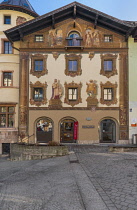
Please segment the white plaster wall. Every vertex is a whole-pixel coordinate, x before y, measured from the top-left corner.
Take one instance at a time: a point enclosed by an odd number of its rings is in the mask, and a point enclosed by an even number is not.
[[[24,17],[28,20],[27,21],[32,19],[34,18],[25,13],[20,12],[11,10],[0,10],[0,99],[0,103],[15,103],[17,104],[15,108],[15,128],[9,128],[7,129],[13,131],[13,130],[17,131],[18,125],[18,112],[19,94],[19,53],[17,50],[13,49],[13,54],[2,54],[2,39],[7,39],[3,31],[4,31],[11,28],[12,27],[16,26],[16,20],[18,16]],[[13,87],[9,88],[7,88],[1,87],[2,85],[2,71],[13,71]],[[11,24],[4,24],[4,15],[10,15],[11,17]],[[18,49],[19,47],[19,42],[17,42],[13,44],[15,45]],[[4,128],[1,128],[1,132],[2,130],[4,133]],[[6,133],[7,131],[7,130],[5,131]]]
[[[136,95],[137,84],[136,80],[137,76],[137,44],[135,41],[134,43],[134,38],[130,37],[129,38],[128,42],[129,50],[128,58],[129,60],[129,138],[131,142],[132,136],[133,134],[137,134],[137,127],[132,127],[131,124],[136,123],[137,123],[137,93]]]
[[[45,75],[39,78],[30,74],[30,78],[29,82],[35,83],[37,81],[41,81],[39,82],[43,83],[47,82],[48,87],[47,88],[47,98],[49,103],[49,101],[52,95],[52,85],[55,79],[59,80],[59,81],[62,86],[64,90],[63,96],[62,96],[61,100],[63,103],[63,107],[72,107],[69,105],[64,103],[65,93],[65,89],[64,84],[65,82],[70,83],[73,81],[78,84],[81,82],[82,84],[81,94],[82,102],[75,106],[76,107],[87,107],[87,103],[86,100],[88,96],[86,92],[87,87],[86,83],[89,83],[89,80],[95,80],[97,81],[98,89],[98,93],[97,97],[100,102],[101,93],[100,84],[101,82],[105,83],[108,81],[115,84],[116,81],[118,85],[117,92],[118,103],[114,105],[109,106],[112,107],[118,107],[119,105],[119,55],[116,62],[116,66],[118,73],[118,75],[113,76],[109,78],[109,79],[105,76],[100,75],[101,63],[100,53],[95,54],[94,58],[91,61],[88,54],[80,54],[82,55],[81,64],[82,71],[82,75],[73,77],[65,75],[65,55],[64,53],[60,54],[57,60],[54,59],[52,54],[48,54],[47,63],[48,74]],[[103,107],[107,107],[108,106],[99,103],[99,106]],[[45,105],[40,106],[42,107],[46,107],[50,104],[48,103]],[[30,61],[30,69],[31,67],[31,59]],[[34,105],[30,105],[31,107],[35,107]]]
[[[4,31],[15,26],[16,26],[16,20],[18,16],[25,17],[27,20],[28,21],[34,18],[28,14],[17,11],[11,10],[0,10],[0,31]],[[4,24],[4,17],[5,15],[10,16],[11,16],[11,24]]]

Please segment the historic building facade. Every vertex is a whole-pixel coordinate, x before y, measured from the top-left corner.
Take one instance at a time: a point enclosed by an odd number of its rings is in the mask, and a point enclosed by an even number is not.
[[[6,145],[18,141],[18,124],[19,94],[19,51],[15,48],[13,43],[6,37],[3,31],[13,27],[21,24],[38,16],[31,6],[28,1],[24,0],[18,1],[3,1],[0,5],[0,61],[0,96],[1,94],[0,101],[0,155],[2,152],[2,146],[4,151]]]
[[[19,50],[20,61],[20,71],[19,80],[20,84],[19,97],[19,138],[22,139],[26,138],[29,143],[47,143],[52,140],[63,143],[112,143],[125,144],[129,143],[129,129],[128,76],[128,38],[134,29],[134,25],[129,22],[119,20],[81,4],[74,2],[64,7],[39,17],[14,28],[5,31],[5,33],[10,41],[13,42],[15,48]]]

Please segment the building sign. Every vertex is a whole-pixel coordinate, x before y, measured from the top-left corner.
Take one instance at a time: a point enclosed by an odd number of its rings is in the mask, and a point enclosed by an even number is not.
[[[87,121],[91,121],[93,119],[89,117],[86,118]]]
[[[93,125],[83,125],[82,128],[87,129],[91,129],[96,127]]]
[[[78,136],[78,122],[74,122],[74,140],[77,140]]]

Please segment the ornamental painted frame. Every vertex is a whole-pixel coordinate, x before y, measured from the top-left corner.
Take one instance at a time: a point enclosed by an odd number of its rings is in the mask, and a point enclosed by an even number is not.
[[[102,54],[100,55],[101,61],[101,66],[100,75],[107,76],[105,77],[110,78],[112,76],[117,75],[116,62],[116,60],[118,56],[117,54]],[[112,60],[113,66],[112,67],[112,71],[105,71],[104,68],[104,61],[106,60]]]
[[[109,106],[113,104],[117,104],[117,100],[118,101],[116,97],[117,85],[118,87],[117,83],[114,84],[108,81],[104,84],[101,82],[100,84],[101,90],[101,94],[100,103],[103,104],[107,104],[105,105]],[[109,101],[110,100],[104,100],[104,89],[106,88],[112,88],[113,90],[113,99]]]
[[[37,77],[38,78],[46,74],[48,74],[47,65],[47,59],[48,55],[42,54],[31,54],[31,67],[30,74],[32,74],[32,75]],[[43,70],[41,71],[36,71],[34,70],[35,66],[35,60],[43,60]]]
[[[47,83],[45,81],[45,84],[38,81],[37,82],[33,84],[34,83],[30,82],[30,96],[31,96],[30,100],[30,104],[33,105],[38,106],[45,105],[47,103],[46,92],[47,87]],[[33,98],[34,88],[43,88],[43,99],[38,101],[35,101]]]
[[[67,82],[64,83],[65,89],[65,96],[64,103],[65,103],[72,106],[72,107],[80,103],[82,103],[81,92],[82,84],[81,81],[78,85],[76,82],[75,84],[73,80],[72,83],[65,83]],[[69,96],[68,92],[69,88],[77,88],[78,90],[77,95],[78,93],[77,98],[78,99],[74,101],[73,99],[73,101],[69,100]]]
[[[66,65],[65,74],[66,76],[70,76],[73,77],[78,76],[82,74],[81,63],[81,59],[82,57],[80,53],[79,55],[73,54],[68,54],[70,55],[65,55]],[[77,71],[75,72],[73,72],[69,71],[69,63],[68,65],[69,60],[73,61],[76,60],[78,65],[77,67]]]

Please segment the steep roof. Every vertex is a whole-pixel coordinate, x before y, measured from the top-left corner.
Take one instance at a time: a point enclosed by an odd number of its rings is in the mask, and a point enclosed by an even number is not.
[[[3,0],[0,4],[0,10],[12,10],[19,11],[29,14],[34,17],[38,17],[38,15],[35,11],[32,6],[29,2],[28,0]]]
[[[5,33],[9,39],[13,42],[13,41],[17,41],[24,37],[26,35],[30,34],[34,32],[50,26],[54,27],[56,23],[58,23],[65,19],[72,18],[74,19],[79,18],[93,23],[95,28],[97,27],[95,26],[100,26],[107,29],[115,32],[122,35],[127,39],[128,37],[132,32],[135,26],[129,22],[120,20],[120,19],[115,18],[106,14],[94,9],[79,3],[75,1],[75,2],[72,3],[53,11],[46,14],[38,17],[23,24],[10,29],[6,31],[5,32]]]

